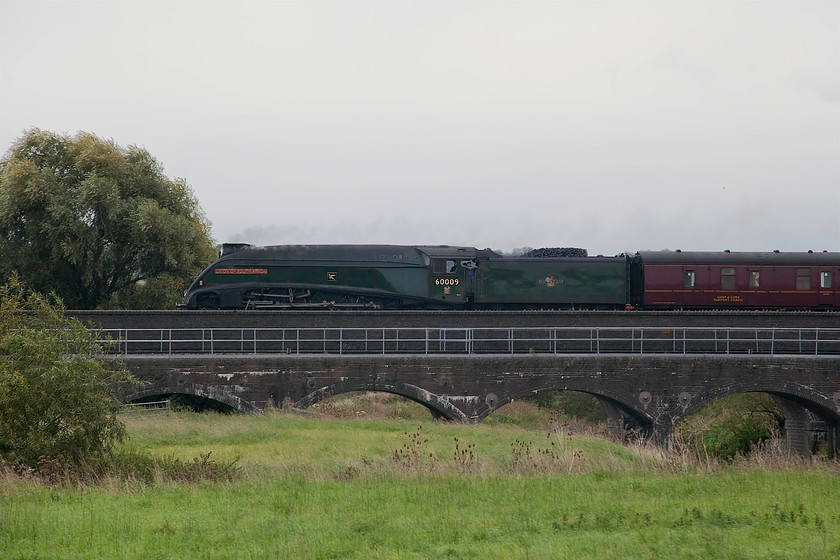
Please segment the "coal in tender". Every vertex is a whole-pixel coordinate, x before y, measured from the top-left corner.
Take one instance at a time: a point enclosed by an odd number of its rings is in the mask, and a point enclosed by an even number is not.
[[[543,258],[563,258],[584,257],[588,257],[588,251],[582,248],[562,247],[558,247],[554,248],[544,248],[534,249],[525,254],[526,257]]]

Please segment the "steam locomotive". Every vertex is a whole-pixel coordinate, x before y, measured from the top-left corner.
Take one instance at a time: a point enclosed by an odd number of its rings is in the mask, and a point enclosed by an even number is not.
[[[219,259],[206,268],[186,291],[184,305],[188,309],[814,309],[840,309],[840,253],[719,252],[641,251],[633,255],[601,256],[527,256],[517,257],[503,256],[491,250],[459,246],[328,245],[255,246],[248,244],[223,244]]]

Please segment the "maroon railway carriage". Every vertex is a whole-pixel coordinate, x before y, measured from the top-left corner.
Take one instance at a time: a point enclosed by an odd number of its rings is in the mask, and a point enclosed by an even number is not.
[[[665,308],[726,309],[752,308],[826,309],[840,308],[840,253],[724,252],[642,251],[634,259],[640,270],[641,302],[644,308]]]

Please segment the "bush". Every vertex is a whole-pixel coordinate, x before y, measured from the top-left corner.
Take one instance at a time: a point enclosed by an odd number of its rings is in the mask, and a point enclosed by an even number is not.
[[[676,435],[684,441],[698,445],[715,457],[726,460],[745,454],[752,448],[781,430],[784,419],[783,414],[769,395],[760,393],[744,393],[721,398],[680,421],[676,428]]]
[[[47,297],[30,291],[14,277],[0,289],[0,463],[37,470],[67,470],[110,453],[114,445],[123,439],[126,429],[116,417],[121,405],[116,391],[134,381],[128,372],[113,372],[101,357],[102,349],[95,336],[76,320],[65,318],[63,305],[55,296]]]

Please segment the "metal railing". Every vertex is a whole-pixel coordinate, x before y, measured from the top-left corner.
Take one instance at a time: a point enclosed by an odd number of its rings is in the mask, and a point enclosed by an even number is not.
[[[789,355],[840,356],[840,329],[812,328],[676,327],[513,327],[509,328],[263,328],[105,329],[98,331],[110,354],[175,356],[187,354],[212,355],[392,354],[415,355],[456,354],[470,355],[499,354],[642,354]]]
[[[157,401],[133,403],[129,403],[123,404],[119,414],[140,415],[144,415],[163,414],[167,415],[171,414],[171,404],[170,400],[164,400],[162,401]]]

